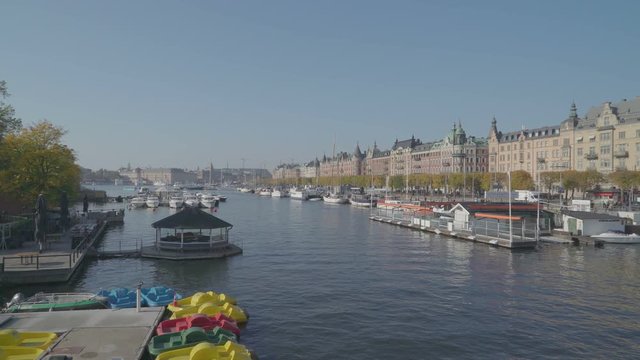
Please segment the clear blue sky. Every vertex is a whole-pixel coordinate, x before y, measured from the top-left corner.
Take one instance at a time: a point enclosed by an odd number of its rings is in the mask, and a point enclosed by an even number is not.
[[[499,128],[505,131],[556,124],[565,119],[574,99],[582,116],[591,106],[640,95],[640,1],[331,1],[17,1],[0,1],[2,49],[0,53],[0,79],[7,81],[12,96],[8,99],[26,125],[45,118],[69,131],[63,140],[76,151],[80,166],[115,169],[122,165],[196,168],[209,165],[239,167],[245,157],[247,167],[272,167],[281,162],[305,162],[332,152],[335,135],[337,150],[352,151],[358,141],[363,150],[377,141],[380,148],[389,148],[395,140],[415,136],[425,141],[442,139],[455,121],[461,120],[468,135],[487,136],[492,116],[496,116]]]

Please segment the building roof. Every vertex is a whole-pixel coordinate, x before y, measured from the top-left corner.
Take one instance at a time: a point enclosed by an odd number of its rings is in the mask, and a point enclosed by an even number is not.
[[[152,223],[152,228],[165,228],[188,229],[208,229],[229,228],[233,227],[233,225],[195,207],[189,207],[187,206],[180,211],[170,216]]]
[[[607,214],[601,213],[590,212],[580,211],[576,211],[564,210],[561,214],[583,220],[588,220],[592,219],[596,220],[622,220],[621,218]]]
[[[613,113],[617,115],[621,123],[628,123],[632,121],[640,121],[640,97],[637,97],[632,100],[623,99],[622,101],[615,103],[610,103],[610,106]],[[577,127],[580,129],[591,128],[595,128],[597,119],[604,110],[606,102],[601,105],[590,108],[584,118],[580,120]]]

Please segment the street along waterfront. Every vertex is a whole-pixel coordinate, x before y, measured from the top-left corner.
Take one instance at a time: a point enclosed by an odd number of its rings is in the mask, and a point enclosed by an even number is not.
[[[632,245],[607,245],[603,248],[548,244],[526,251],[514,251],[391,226],[368,220],[368,210],[316,202],[305,202],[228,192],[229,199],[216,215],[234,225],[229,237],[244,249],[244,255],[212,261],[182,262],[142,259],[89,260],[69,284],[55,287],[3,288],[4,300],[18,290],[28,294],[37,291],[95,291],[116,286],[134,287],[141,279],[147,285],[159,284],[171,286],[186,294],[205,289],[213,289],[235,295],[252,317],[243,335],[243,342],[258,352],[261,359],[304,359],[454,358],[559,357],[567,358],[640,357],[640,308],[638,304],[640,265],[640,247]],[[124,225],[109,229],[103,240],[107,246],[116,246],[121,239],[153,241],[155,233],[149,224],[172,213],[169,208],[127,210]]]

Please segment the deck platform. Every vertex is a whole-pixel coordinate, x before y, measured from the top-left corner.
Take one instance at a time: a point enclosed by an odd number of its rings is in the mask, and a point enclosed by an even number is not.
[[[47,331],[62,334],[57,342],[50,348],[48,354],[42,359],[49,359],[51,355],[65,355],[80,359],[88,358],[99,359],[142,359],[146,350],[146,345],[153,334],[155,328],[164,315],[165,307],[141,308],[139,313],[135,309],[123,309],[113,310],[109,309],[27,313],[0,314],[0,329],[13,329],[27,331]]]
[[[375,221],[381,222],[412,229],[419,231],[428,232],[468,241],[484,243],[487,244],[512,249],[531,249],[536,247],[537,241],[533,239],[522,241],[517,241],[511,242],[509,239],[476,234],[475,235],[468,231],[458,230],[450,230],[439,228],[415,225],[412,221],[395,219],[379,216],[370,216],[369,219]]]
[[[228,244],[225,246],[213,248],[207,251],[202,250],[196,251],[192,251],[166,250],[158,249],[154,246],[148,246],[142,247],[142,250],[139,255],[144,258],[150,258],[174,260],[196,260],[221,258],[243,254],[243,250],[235,244]]]

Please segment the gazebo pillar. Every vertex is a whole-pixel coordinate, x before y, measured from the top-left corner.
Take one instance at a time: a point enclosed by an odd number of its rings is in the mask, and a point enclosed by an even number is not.
[[[184,237],[184,228],[183,231],[181,233],[181,244],[180,248],[181,250],[183,249]]]

